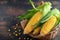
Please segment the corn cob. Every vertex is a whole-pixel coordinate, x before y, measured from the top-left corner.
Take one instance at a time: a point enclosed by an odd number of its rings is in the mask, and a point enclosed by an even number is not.
[[[34,28],[33,35],[38,35],[40,33],[40,29],[42,28],[38,27],[35,29]]]
[[[34,15],[33,16],[30,20],[26,26],[24,30],[24,34],[29,34],[34,28],[35,23],[36,23],[41,19],[42,15],[42,13],[40,12],[38,12]]]
[[[41,35],[42,36],[43,36],[49,33],[54,26],[57,21],[57,18],[55,16],[51,16],[51,17],[43,26],[40,33]]]

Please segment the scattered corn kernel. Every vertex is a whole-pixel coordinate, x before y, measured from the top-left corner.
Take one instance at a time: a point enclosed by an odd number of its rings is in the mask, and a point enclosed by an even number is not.
[[[31,38],[30,40],[32,40]]]
[[[25,37],[24,40],[26,39]]]
[[[18,24],[16,24],[16,29],[18,26]]]
[[[15,34],[15,32],[12,33]]]
[[[19,40],[22,38],[20,37],[19,37]]]
[[[21,33],[18,34],[21,35]]]
[[[7,30],[10,32],[10,29]]]
[[[15,36],[18,36],[18,34],[15,34]]]
[[[16,27],[13,29],[18,29]]]
[[[19,33],[21,31],[19,28]]]
[[[11,34],[8,35],[11,36]]]
[[[16,30],[15,32],[17,32]]]
[[[27,40],[29,39],[28,37]]]

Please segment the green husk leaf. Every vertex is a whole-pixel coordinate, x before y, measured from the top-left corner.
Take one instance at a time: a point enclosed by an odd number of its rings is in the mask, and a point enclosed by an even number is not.
[[[42,8],[43,13],[43,17],[49,12],[52,7],[51,8],[51,3],[49,2],[45,2]]]
[[[35,6],[33,1],[31,0],[29,0],[29,1],[34,9],[37,10],[38,10]]]
[[[31,10],[33,11],[28,11],[24,14],[20,16],[16,17],[21,20],[25,19],[29,19],[38,11],[36,10]]]
[[[40,5],[39,5],[36,7],[35,7],[33,2],[30,0],[30,2],[34,9],[31,9],[29,10],[21,16],[16,17],[21,20],[25,19],[29,19],[38,11],[42,12],[43,13],[43,17],[49,12],[52,7],[51,8],[51,3],[49,2],[44,2],[44,4]]]
[[[47,15],[42,18],[40,22],[43,23],[50,19],[51,16],[57,14],[59,11],[55,8],[56,9],[52,9],[50,12],[49,11]],[[56,11],[57,11],[57,12],[56,13]]]
[[[58,9],[57,8],[55,12],[56,12],[55,16],[59,19],[57,20],[60,21],[60,13]]]

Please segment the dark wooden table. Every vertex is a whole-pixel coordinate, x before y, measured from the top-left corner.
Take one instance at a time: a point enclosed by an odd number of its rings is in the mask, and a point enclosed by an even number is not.
[[[11,38],[7,35],[11,34],[8,32],[9,27],[10,28],[11,28],[13,27],[11,26],[16,24],[16,18],[17,16],[22,14],[26,12],[28,9],[32,8],[28,1],[28,0],[27,1],[23,0],[13,0],[15,1],[10,0],[6,1],[8,0],[3,1],[5,0],[1,1],[0,2],[0,40],[6,40],[4,39],[9,40],[14,40],[15,38]],[[60,0],[49,0],[50,2],[51,1],[53,5],[51,5],[55,8],[56,8],[60,10]],[[60,30],[57,35],[54,40],[60,40]],[[34,0],[36,4],[36,5],[40,3],[40,0],[39,2]],[[47,0],[46,0],[43,1],[49,1]],[[18,39],[16,39],[16,40],[17,40]]]

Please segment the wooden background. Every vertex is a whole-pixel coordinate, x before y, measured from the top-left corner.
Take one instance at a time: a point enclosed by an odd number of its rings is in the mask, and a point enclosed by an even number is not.
[[[23,14],[24,13],[29,9],[32,8],[29,2],[27,1],[29,0],[0,0],[0,40],[6,40],[4,39],[9,40],[11,40],[8,35],[10,33],[6,30],[8,30],[8,28],[13,27],[11,26],[16,24],[16,23],[14,19],[15,18],[19,15]],[[55,7],[60,10],[60,0],[45,0],[43,1],[48,1],[52,2],[53,5],[52,5],[54,9]],[[60,34],[59,32],[54,40],[60,40]],[[40,1],[36,0],[32,0],[36,3],[37,6],[39,4],[41,0]],[[14,22],[14,23],[13,24],[13,22]],[[13,39],[12,38],[12,40],[13,40]]]

